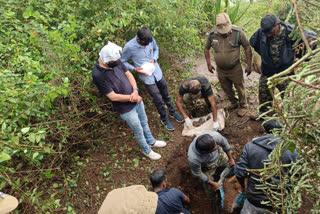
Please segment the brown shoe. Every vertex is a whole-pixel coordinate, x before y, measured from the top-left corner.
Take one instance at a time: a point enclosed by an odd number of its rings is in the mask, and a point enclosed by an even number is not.
[[[246,115],[247,111],[247,109],[245,108],[240,108],[239,110],[238,108],[237,115],[240,117],[242,117]]]

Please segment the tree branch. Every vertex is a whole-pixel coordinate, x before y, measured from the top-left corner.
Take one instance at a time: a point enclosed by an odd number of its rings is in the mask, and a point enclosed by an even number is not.
[[[302,82],[298,80],[296,80],[291,77],[289,77],[289,79],[299,84],[307,87],[312,88],[319,90],[320,90],[320,87],[312,85]]]
[[[294,0],[294,5],[296,16],[297,22],[299,27],[300,33],[301,31],[301,36],[302,36],[305,43],[306,44],[308,53],[311,52],[311,49],[308,41],[307,41],[302,27],[301,24],[298,12],[297,4],[297,0]]]

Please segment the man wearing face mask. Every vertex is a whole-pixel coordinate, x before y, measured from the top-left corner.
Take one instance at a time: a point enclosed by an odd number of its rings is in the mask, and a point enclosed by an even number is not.
[[[209,72],[213,73],[215,69],[212,65],[210,59],[210,49],[213,48],[214,52],[214,58],[217,66],[216,71],[217,69],[218,78],[222,88],[226,94],[231,103],[230,109],[235,109],[239,107],[237,114],[241,117],[246,114],[247,104],[244,85],[244,80],[242,68],[240,61],[240,45],[244,47],[247,61],[247,67],[244,72],[248,75],[251,73],[252,55],[251,49],[246,35],[242,29],[232,24],[227,13],[219,13],[216,18],[216,27],[210,33],[208,37],[204,52]],[[233,85],[236,89],[238,94],[239,100],[235,97],[235,92],[233,89]]]
[[[250,39],[250,44],[254,49],[261,57],[261,66],[262,74],[259,81],[259,103],[260,105],[268,101],[272,101],[272,97],[268,88],[267,84],[268,78],[276,74],[280,73],[288,68],[292,65],[294,61],[295,53],[293,46],[297,40],[294,40],[289,36],[293,30],[294,26],[285,23],[279,20],[279,18],[273,14],[266,14],[261,20],[261,27],[254,33]],[[250,118],[256,120],[259,116],[261,114],[268,111],[268,109],[271,105],[271,103],[262,106],[259,110],[259,114],[251,115]],[[316,37],[316,33],[312,31],[305,30],[304,33],[308,41]],[[288,84],[287,80],[276,85],[280,92],[284,91]],[[304,42],[301,38],[297,38],[300,40],[299,44]],[[283,93],[282,96],[283,99]]]
[[[150,158],[152,160],[157,160],[161,158],[161,155],[153,151],[150,147],[165,147],[167,142],[155,140],[150,130],[147,117],[144,108],[144,104],[141,97],[138,92],[137,84],[131,72],[127,70],[124,64],[120,60],[122,48],[112,42],[108,42],[108,44],[102,48],[99,54],[99,58],[94,66],[92,73],[93,81],[102,95],[107,97],[112,103],[115,110],[119,113],[121,118],[125,120],[131,128],[142,150],[143,154]]]
[[[157,61],[159,57],[159,49],[153,36],[149,28],[144,26],[138,30],[136,37],[132,39],[125,45],[121,59],[121,60],[126,66],[130,70],[139,73],[139,78],[143,81],[148,92],[153,99],[153,103],[154,103],[160,115],[162,124],[165,125],[168,130],[173,131],[174,127],[168,118],[165,107],[164,102],[167,106],[169,111],[170,117],[174,118],[177,122],[181,123],[184,121],[182,116],[177,113],[171,101],[171,98],[168,91],[167,83],[163,75],[160,67]],[[155,68],[153,74],[148,74],[144,72],[143,65],[148,62],[153,64]],[[134,66],[128,63],[130,59],[134,62]]]

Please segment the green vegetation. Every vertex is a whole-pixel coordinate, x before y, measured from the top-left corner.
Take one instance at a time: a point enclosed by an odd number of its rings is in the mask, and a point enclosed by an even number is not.
[[[284,143],[278,144],[276,148],[270,155],[270,162],[266,164],[266,168],[262,170],[258,170],[262,176],[261,180],[264,184],[264,191],[270,200],[269,204],[280,213],[297,213],[305,209],[306,201],[312,201],[316,202],[309,206],[311,213],[318,213],[320,209],[320,191],[319,187],[320,175],[320,153],[319,149],[320,141],[320,71],[319,67],[320,53],[320,47],[313,44],[319,44],[319,36],[311,42],[296,47],[296,50],[304,51],[305,55],[299,59],[288,69],[280,73],[269,78],[268,85],[274,101],[273,109],[265,114],[273,113],[272,117],[265,117],[268,119],[283,120],[285,124],[285,128],[280,132],[275,133],[282,139]],[[320,5],[314,1],[299,1],[299,3],[285,4],[284,5],[280,14],[276,14],[281,18],[282,12],[287,15],[285,19],[296,25],[293,34],[294,38],[300,35],[304,28],[314,30],[319,34],[319,23],[320,17],[319,13]],[[291,151],[297,150],[299,155],[299,159],[296,163],[285,166],[280,162],[282,153],[288,149]],[[285,92],[283,101],[279,94],[273,94],[273,89],[278,82],[288,81],[289,85]],[[277,185],[269,181],[270,177],[275,177],[280,179]],[[281,174],[281,168],[288,167],[288,174]],[[292,189],[286,187],[290,184]]]
[[[256,3],[251,7],[247,2],[195,0],[190,1],[174,0],[148,0],[110,1],[94,0],[90,1],[60,0],[27,0],[23,1],[11,0],[0,0],[0,110],[0,189],[15,193],[22,203],[21,212],[38,213],[49,213],[59,208],[69,213],[77,213],[71,201],[61,205],[59,195],[68,193],[71,199],[78,194],[73,189],[77,187],[77,182],[82,173],[82,167],[91,161],[78,155],[75,148],[79,145],[90,147],[97,143],[101,144],[109,142],[116,138],[127,138],[132,141],[132,136],[126,136],[119,126],[116,133],[111,131],[111,126],[118,118],[107,101],[99,96],[91,82],[91,70],[100,49],[110,40],[122,46],[136,34],[137,29],[144,25],[150,26],[161,50],[160,62],[165,69],[189,56],[202,53],[207,33],[214,25],[215,14],[225,10],[229,12],[232,20],[245,28],[249,37],[258,28],[260,19],[269,7],[269,3]],[[166,75],[169,80],[174,82],[186,73],[181,72],[173,73],[169,68]],[[313,134],[308,135],[302,129],[297,129],[302,142],[307,138],[319,143]],[[101,171],[108,182],[110,178],[110,166],[106,165]],[[78,169],[67,174],[62,170],[68,162],[72,162],[72,169]],[[139,159],[128,160],[135,169],[139,164]],[[116,159],[117,153],[111,150],[109,160]],[[168,138],[166,131],[160,129],[160,135]],[[299,120],[301,127],[311,121]],[[313,67],[301,66],[302,69],[314,69]],[[319,172],[311,175],[319,179]],[[311,106],[308,116],[312,116]],[[55,178],[56,183],[48,182]],[[123,163],[116,163],[117,168]],[[191,69],[187,64],[185,70]],[[310,96],[316,93],[311,92]]]

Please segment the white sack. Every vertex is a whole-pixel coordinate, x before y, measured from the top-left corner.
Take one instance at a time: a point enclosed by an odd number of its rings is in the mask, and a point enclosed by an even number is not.
[[[212,113],[210,113],[207,115],[202,117],[196,118],[191,119],[192,123],[195,122],[202,121],[200,120],[205,121],[201,126],[197,127],[194,126],[192,129],[188,129],[185,124],[182,132],[182,136],[189,136],[191,137],[199,135],[206,132],[214,130],[213,129],[213,117]],[[219,109],[217,112],[217,118],[219,125],[219,131],[222,131],[225,127],[225,113],[224,109]],[[210,117],[210,118],[208,121],[207,118]]]

